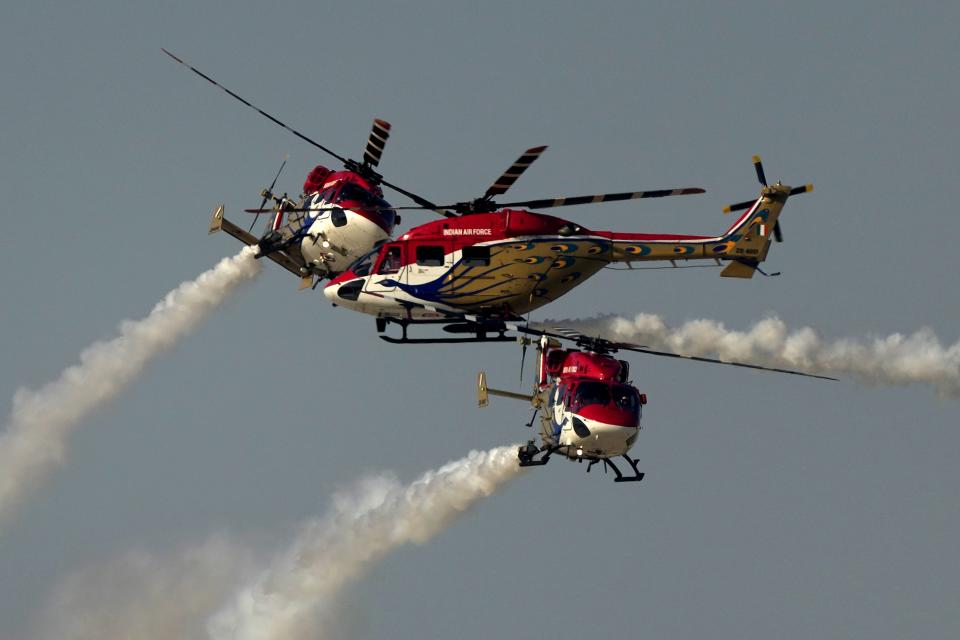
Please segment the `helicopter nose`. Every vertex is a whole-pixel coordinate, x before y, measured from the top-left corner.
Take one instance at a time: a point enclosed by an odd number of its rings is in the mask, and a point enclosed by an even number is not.
[[[324,290],[324,294],[332,303],[353,302],[358,300],[359,296],[363,289],[365,281],[364,277],[341,283],[332,282]]]

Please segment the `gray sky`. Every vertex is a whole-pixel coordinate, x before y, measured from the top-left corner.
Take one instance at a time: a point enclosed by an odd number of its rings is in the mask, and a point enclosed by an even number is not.
[[[783,276],[731,282],[709,269],[600,274],[539,314],[537,319],[651,311],[675,323],[706,316],[740,329],[772,312],[794,327],[810,325],[829,338],[881,335],[929,326],[948,344],[959,338],[955,252],[960,229],[953,202],[959,93],[956,3],[661,3],[361,3],[84,3],[73,6],[41,1],[6,7],[0,31],[0,67],[5,86],[0,133],[4,233],[0,238],[0,413],[8,414],[13,391],[52,380],[90,341],[110,337],[120,319],[143,317],[167,291],[238,250],[231,237],[205,235],[209,213],[218,201],[238,220],[289,152],[281,187],[296,192],[310,167],[328,159],[166,59],[162,45],[343,155],[360,156],[374,116],[394,124],[381,167],[390,180],[438,201],[478,196],[527,146],[551,146],[510,192],[519,198],[686,186],[706,187],[704,197],[567,209],[562,215],[595,229],[713,233],[729,224],[720,208],[757,193],[750,155],[762,153],[769,179],[816,183],[815,193],[790,201],[782,218],[786,243],[773,247],[768,265]],[[960,444],[957,402],[937,400],[928,388],[864,388],[849,380],[834,384],[636,357],[633,380],[651,397],[635,452],[648,476],[640,485],[621,485],[562,460],[526,475],[428,544],[395,552],[350,592],[343,606],[359,637],[581,637],[633,633],[649,637],[955,637],[960,631],[960,524],[955,467]],[[67,464],[24,504],[0,536],[0,638],[26,637],[62,579],[137,549],[160,555],[224,532],[276,550],[291,542],[296,524],[325,510],[330,493],[371,471],[390,469],[404,480],[468,452],[526,438],[524,405],[504,401],[482,411],[474,408],[473,380],[480,368],[499,386],[518,385],[519,350],[511,346],[397,347],[376,340],[372,320],[330,307],[319,293],[298,293],[290,275],[270,267],[110,406],[86,421],[71,438]],[[407,212],[404,226],[430,219]]]

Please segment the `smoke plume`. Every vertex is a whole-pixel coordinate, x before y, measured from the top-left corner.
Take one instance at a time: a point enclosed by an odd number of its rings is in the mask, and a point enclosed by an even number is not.
[[[928,385],[941,397],[960,398],[960,341],[945,347],[930,329],[923,328],[909,335],[897,333],[881,337],[870,337],[862,340],[846,339],[824,340],[809,326],[791,330],[777,316],[763,319],[744,331],[730,330],[717,321],[702,319],[689,321],[675,327],[668,326],[660,316],[641,313],[632,318],[605,316],[583,319],[542,322],[541,327],[560,326],[572,328],[588,335],[600,335],[609,339],[646,345],[650,348],[703,357],[712,357],[831,376],[851,376],[864,384],[897,386]]]
[[[427,473],[405,487],[390,475],[370,477],[334,497],[326,516],[304,523],[291,546],[267,562],[248,545],[218,535],[198,546],[159,556],[138,552],[73,574],[56,590],[36,626],[33,636],[66,640],[154,640],[206,638],[312,640],[344,636],[338,606],[343,590],[396,548],[409,543],[425,543],[485,497],[492,494],[520,473],[514,445],[471,454]]]
[[[221,536],[214,536],[201,544],[160,554],[137,551],[76,571],[61,582],[39,616],[29,637],[63,640],[159,640],[163,639],[198,640],[205,637],[204,624],[211,612],[221,605],[238,583],[251,578],[257,565],[256,554],[249,545]]]
[[[35,391],[21,388],[14,393],[12,411],[0,438],[0,526],[5,521],[26,492],[38,484],[64,460],[67,435],[82,419],[114,398],[134,380],[151,360],[172,346],[201,322],[242,283],[254,277],[259,272],[259,263],[254,260],[255,249],[247,247],[234,257],[224,259],[212,269],[174,289],[143,320],[122,322],[116,337],[108,341],[95,343],[80,354],[80,363],[64,370],[58,379]]]
[[[211,620],[209,627],[211,637],[236,640],[322,638],[335,620],[337,594],[344,586],[363,575],[371,566],[397,547],[410,543],[424,543],[444,529],[479,500],[491,494],[520,472],[516,456],[516,445],[478,452],[429,472],[405,488],[390,477],[372,478],[361,483],[354,491],[336,496],[328,517],[306,524],[291,548],[254,582],[241,590],[229,605]]]

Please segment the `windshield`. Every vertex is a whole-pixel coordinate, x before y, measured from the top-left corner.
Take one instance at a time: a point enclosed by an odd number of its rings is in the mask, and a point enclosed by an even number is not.
[[[357,276],[365,276],[369,275],[371,268],[379,253],[380,248],[385,240],[377,243],[374,249],[365,254],[356,260],[349,268]]]
[[[388,227],[392,227],[395,223],[396,213],[386,201],[357,185],[352,183],[344,183],[341,189],[337,202],[349,201],[358,203],[360,208],[378,212],[381,215]]]
[[[575,398],[575,406],[579,408],[591,405],[605,405],[609,404],[611,398],[608,386],[605,383],[588,381],[580,383],[577,387]]]
[[[639,399],[636,390],[632,387],[625,385],[617,385],[612,388],[612,395],[615,405],[619,408],[633,412],[639,411]]]

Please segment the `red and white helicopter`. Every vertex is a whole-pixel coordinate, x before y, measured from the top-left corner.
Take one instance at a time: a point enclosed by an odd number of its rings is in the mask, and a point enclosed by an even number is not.
[[[762,188],[759,198],[730,206],[726,210],[747,210],[722,236],[707,236],[592,231],[576,223],[529,210],[573,205],[703,193],[703,189],[689,188],[615,193],[497,203],[492,198],[503,194],[547,147],[529,148],[479,199],[441,206],[385,180],[376,171],[391,125],[376,119],[362,163],[341,156],[270,115],[164,49],[168,56],[291,133],[344,163],[345,171],[335,172],[318,165],[307,178],[300,203],[273,193],[273,184],[262,192],[263,202],[253,212],[274,214],[266,233],[259,239],[225,218],[223,204],[215,209],[209,232],[223,229],[301,278],[301,288],[316,287],[322,278],[332,278],[323,293],[336,305],[375,316],[379,333],[392,321],[402,326],[402,338],[380,337],[391,342],[455,342],[505,340],[504,323],[521,319],[523,315],[561,296],[610,264],[661,261],[710,260],[727,264],[722,276],[750,278],[767,255],[771,237],[782,240],[778,217],[788,197],[811,190],[813,185],[791,188],[778,183],[768,186],[759,157],[753,159]],[[390,242],[400,209],[433,210],[446,218],[421,225]],[[439,323],[450,333],[471,334],[470,338],[408,339],[408,324]],[[411,198],[417,206],[393,207],[383,200],[380,184]],[[262,208],[269,198],[276,204],[271,210]]]
[[[343,157],[270,115],[165,49],[161,49],[170,57],[234,98],[305,141],[342,162],[345,169],[339,172],[317,165],[304,181],[302,198],[295,202],[287,194],[277,195],[272,192],[286,161],[281,166],[270,187],[261,191],[262,201],[259,208],[246,210],[257,215],[248,231],[224,218],[224,204],[216,207],[208,232],[224,231],[248,245],[257,245],[260,249],[259,257],[266,256],[301,278],[301,288],[314,284],[321,278],[334,276],[368,252],[389,239],[400,220],[393,207],[383,199],[382,185],[408,197],[425,209],[435,208],[428,200],[385,180],[375,169],[379,164],[392,125],[381,119],[374,120],[362,162]],[[257,238],[251,232],[261,213],[271,213],[271,221],[261,238]],[[271,200],[275,205],[268,209],[263,208]]]
[[[511,330],[536,337],[521,336],[519,340],[525,351],[528,344],[536,344],[538,353],[533,393],[528,395],[488,387],[485,373],[478,374],[478,405],[487,406],[490,395],[529,401],[535,409],[534,416],[526,426],[531,427],[540,413],[539,447],[533,439],[518,449],[519,466],[545,465],[554,453],[579,462],[588,461],[587,472],[599,462],[616,473],[615,482],[641,481],[645,475],[637,469],[637,461],[628,454],[640,434],[642,409],[647,403],[647,396],[636,388],[630,380],[630,367],[628,361],[615,359],[612,354],[622,350],[830,380],[834,378],[788,370],[654,350],[643,346],[592,337],[564,328],[553,328],[544,331],[525,326],[509,326]],[[612,459],[622,457],[633,471],[633,475],[624,475]],[[574,341],[577,348],[563,349],[560,340]]]
[[[662,261],[708,260],[726,264],[721,276],[751,278],[767,255],[771,239],[782,240],[778,218],[788,197],[812,190],[812,184],[794,188],[779,183],[768,185],[759,156],[754,157],[754,167],[762,187],[759,198],[729,206],[725,210],[746,210],[722,235],[708,236],[592,231],[577,223],[529,210],[593,203],[703,193],[702,189],[689,188],[522,201],[499,204],[494,202],[546,148],[540,147],[530,149],[477,200],[430,208],[453,212],[446,219],[425,223],[376,248],[326,285],[324,293],[335,305],[375,316],[379,333],[391,322],[402,326],[402,338],[380,336],[386,341],[404,343],[496,341],[513,339],[504,335],[505,323],[518,320],[531,311],[554,300],[610,264]],[[420,323],[440,323],[447,332],[467,334],[471,337],[414,339],[407,336],[407,326]]]

